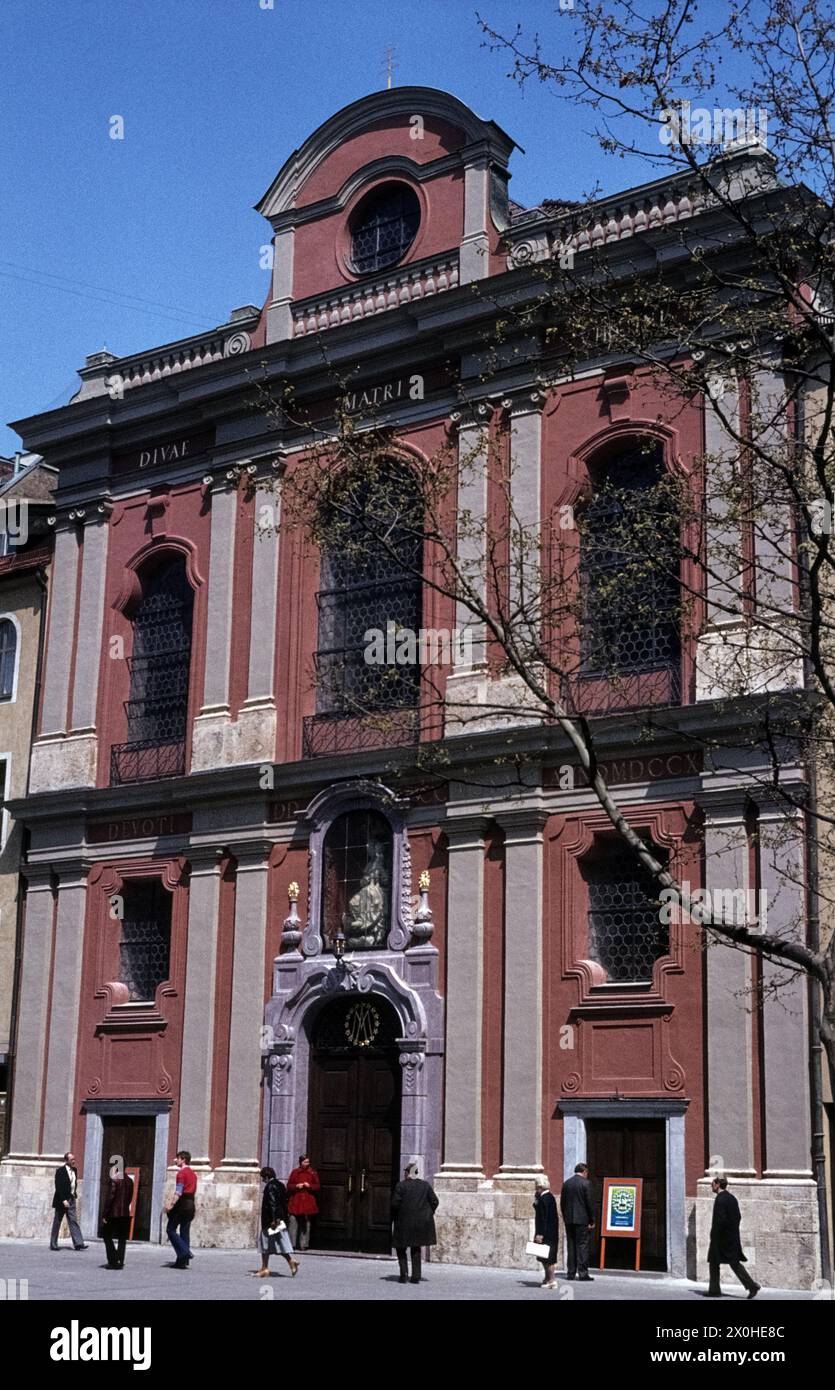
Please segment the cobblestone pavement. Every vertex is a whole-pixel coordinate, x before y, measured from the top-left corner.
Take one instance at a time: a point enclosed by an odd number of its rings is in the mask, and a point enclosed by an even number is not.
[[[47,1242],[0,1240],[0,1279],[6,1280],[6,1296],[13,1296],[8,1280],[27,1280],[29,1300],[65,1300],[69,1309],[75,1300],[223,1300],[252,1301],[275,1299],[295,1301],[342,1300],[454,1301],[515,1300],[561,1301],[632,1300],[688,1301],[695,1306],[717,1306],[701,1297],[704,1285],[652,1276],[597,1274],[593,1283],[579,1285],[561,1280],[558,1291],[541,1290],[537,1270],[487,1268],[434,1263],[424,1265],[424,1283],[400,1286],[395,1259],[356,1258],[310,1253],[300,1256],[301,1268],[295,1279],[280,1256],[271,1259],[272,1277],[260,1280],[251,1277],[259,1262],[256,1252],[196,1249],[194,1261],[186,1272],[169,1268],[174,1258],[171,1248],[145,1244],[129,1247],[124,1270],[108,1271],[102,1242],[91,1241],[87,1250],[75,1252],[67,1241],[56,1254],[49,1250]],[[794,1291],[764,1290],[757,1300],[809,1300],[813,1295]],[[732,1276],[722,1284],[728,1295],[721,1306],[744,1301],[744,1292]]]

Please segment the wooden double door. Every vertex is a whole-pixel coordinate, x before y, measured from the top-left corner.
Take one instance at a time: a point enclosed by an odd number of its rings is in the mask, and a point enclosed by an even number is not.
[[[98,1235],[102,1234],[101,1216],[108,1191],[111,1156],[118,1155],[122,1157],[125,1170],[137,1171],[138,1189],[136,1200],[133,1239],[148,1241],[150,1237],[155,1134],[155,1120],[153,1116],[104,1116],[99,1208]]]
[[[329,1051],[313,1047],[310,1057],[308,1149],[322,1184],[314,1239],[317,1247],[381,1253],[390,1249],[390,1204],[393,1187],[398,1178],[400,1135],[401,1071],[397,1050],[389,1047]]]
[[[666,1250],[667,1201],[665,1123],[663,1119],[612,1119],[586,1120],[589,1173],[595,1193],[597,1208],[596,1223],[590,1247],[590,1262],[599,1268],[603,1181],[605,1177],[642,1178],[641,1268],[662,1271],[667,1269]],[[606,1238],[606,1268],[634,1268],[635,1244],[634,1240]]]

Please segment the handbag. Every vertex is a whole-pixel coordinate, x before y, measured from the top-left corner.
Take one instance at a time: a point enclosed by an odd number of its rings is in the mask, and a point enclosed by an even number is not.
[[[532,1240],[527,1242],[525,1249],[525,1254],[541,1259],[546,1258],[548,1253],[549,1248],[547,1244],[543,1242],[536,1242]]]

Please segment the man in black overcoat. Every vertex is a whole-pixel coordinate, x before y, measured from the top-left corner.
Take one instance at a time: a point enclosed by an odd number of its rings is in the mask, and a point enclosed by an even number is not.
[[[722,1297],[720,1282],[720,1264],[728,1264],[748,1292],[748,1299],[753,1299],[762,1287],[755,1282],[744,1268],[745,1256],[742,1250],[739,1231],[741,1219],[740,1209],[736,1198],[727,1191],[727,1177],[717,1175],[712,1182],[712,1189],[716,1195],[713,1209],[708,1258],[710,1281],[707,1297]]]
[[[404,1180],[396,1185],[392,1198],[391,1209],[393,1228],[392,1241],[398,1257],[401,1284],[408,1281],[407,1248],[411,1253],[411,1283],[421,1283],[421,1248],[436,1243],[434,1213],[439,1204],[437,1196],[429,1183],[419,1178],[416,1163],[411,1163],[406,1167]]]
[[[594,1206],[587,1164],[580,1163],[575,1166],[574,1175],[564,1183],[560,1197],[560,1206],[566,1230],[567,1252],[567,1279],[585,1282],[593,1281],[588,1271],[589,1247],[589,1237],[595,1221]]]

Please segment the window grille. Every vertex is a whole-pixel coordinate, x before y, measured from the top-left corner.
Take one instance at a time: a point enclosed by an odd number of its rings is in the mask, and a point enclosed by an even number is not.
[[[183,773],[188,706],[193,607],[193,593],[186,577],[184,562],[178,556],[151,574],[143,584],[143,594],[133,625],[133,652],[128,664],[130,675],[129,697],[125,706],[127,717],[127,742],[112,749],[111,782],[118,783]]]
[[[626,848],[606,850],[605,855],[586,866],[585,873],[588,889],[589,956],[606,970],[609,980],[614,983],[650,983],[655,960],[669,953],[669,927],[661,919],[659,892],[650,874],[636,863]],[[653,847],[654,856],[664,863],[664,852]]]
[[[679,562],[680,548],[677,520],[668,496],[655,489],[665,476],[660,455],[631,454],[607,468],[581,522],[581,579],[583,610],[581,641],[582,675],[591,676],[630,674],[678,668],[680,660],[679,612],[680,606]]]
[[[405,255],[415,238],[420,220],[420,205],[414,192],[404,185],[394,185],[372,195],[362,204],[354,220],[351,242],[352,265],[357,274],[371,273],[396,265]]]
[[[417,636],[421,625],[422,589],[421,577],[422,531],[413,521],[420,504],[415,489],[403,476],[394,478],[394,464],[374,481],[363,480],[353,491],[347,520],[340,524],[339,537],[324,548],[321,571],[322,587],[318,595],[317,715],[357,716],[367,712],[412,708],[418,704],[420,687],[420,662],[369,664],[366,660],[366,632],[373,628],[383,634],[408,629]]]
[[[381,813],[371,810],[359,810],[338,816],[327,831],[323,847],[322,912],[323,935],[327,949],[332,949],[334,937],[341,928],[344,935],[346,951],[385,947],[391,920],[392,832],[389,823]]]
[[[17,633],[14,623],[8,619],[3,619],[0,623],[0,700],[11,700],[13,694],[15,665],[17,648]]]
[[[127,881],[122,890],[123,908],[122,931],[120,946],[120,980],[128,986],[130,1001],[153,1001],[158,986],[168,979],[170,974],[171,897],[158,879]]]

